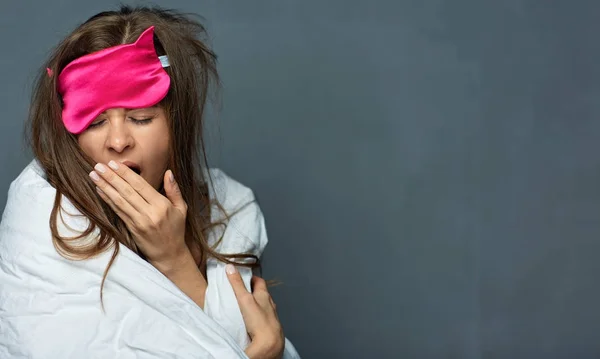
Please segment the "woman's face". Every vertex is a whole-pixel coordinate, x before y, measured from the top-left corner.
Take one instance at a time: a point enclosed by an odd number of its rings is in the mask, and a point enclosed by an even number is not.
[[[122,162],[131,163],[131,168],[135,170],[137,165],[137,172],[151,185],[158,190],[162,184],[165,172],[168,168],[169,152],[169,133],[167,119],[164,111],[160,106],[141,109],[127,109],[119,108],[109,109],[96,118],[88,128],[78,136],[78,142],[83,151],[97,163],[107,164],[111,160]]]

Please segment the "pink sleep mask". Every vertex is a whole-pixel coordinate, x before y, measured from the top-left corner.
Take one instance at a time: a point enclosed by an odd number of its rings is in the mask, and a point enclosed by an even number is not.
[[[80,57],[68,64],[62,71],[58,77],[58,90],[63,100],[62,120],[67,130],[72,133],[78,134],[85,130],[101,113],[111,108],[125,108],[130,109],[150,107],[156,105],[166,96],[170,86],[170,78],[163,67],[169,66],[166,56],[157,57],[153,40],[154,26],[151,26],[142,33],[135,43],[115,46]],[[53,74],[48,70],[49,76]]]

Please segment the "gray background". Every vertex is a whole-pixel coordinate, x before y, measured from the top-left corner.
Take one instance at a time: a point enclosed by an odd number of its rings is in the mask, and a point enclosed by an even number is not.
[[[266,217],[270,240],[265,259],[265,277],[282,279],[285,285],[272,289],[286,332],[305,358],[600,358],[600,288],[595,279],[600,271],[600,190],[600,121],[600,5],[597,1],[455,0],[371,1],[335,0],[193,1],[164,2],[168,6],[204,15],[212,38],[224,84],[220,131],[211,138],[213,163],[255,190]],[[32,78],[50,48],[80,21],[117,3],[109,1],[9,1],[0,5],[0,108],[1,204],[10,183],[31,157],[21,150],[20,136]]]

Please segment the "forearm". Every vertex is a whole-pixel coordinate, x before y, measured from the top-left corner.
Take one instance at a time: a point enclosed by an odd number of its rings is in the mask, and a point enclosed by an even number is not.
[[[164,266],[154,265],[183,292],[195,302],[200,308],[204,309],[205,294],[207,286],[207,282],[201,271],[196,264],[192,254],[187,250],[174,265]]]

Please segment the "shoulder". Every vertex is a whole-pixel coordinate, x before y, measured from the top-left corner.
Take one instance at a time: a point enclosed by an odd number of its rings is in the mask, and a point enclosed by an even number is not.
[[[8,191],[7,202],[7,207],[11,207],[15,204],[22,204],[27,203],[27,206],[21,206],[22,208],[31,207],[36,205],[43,206],[54,202],[55,193],[55,189],[46,181],[44,172],[38,161],[34,158],[11,183]]]
[[[6,202],[0,223],[0,250],[5,256],[17,255],[24,253],[33,253],[33,250],[48,250],[48,246],[52,247],[52,242],[47,240],[50,229],[49,224],[52,209],[54,205],[56,190],[45,180],[43,171],[35,160],[28,164],[22,171],[11,183],[9,188]]]
[[[223,222],[226,226],[216,226],[223,228],[214,232],[211,241],[216,243],[219,238],[222,238],[217,248],[219,252],[228,254],[237,253],[250,253],[260,256],[268,243],[264,217],[253,191],[248,187],[234,179],[218,168],[212,168],[208,170],[209,182],[209,195],[213,203],[211,216],[212,222]]]
[[[34,159],[28,163],[21,172],[11,183],[9,191],[17,191],[23,189],[28,189],[32,192],[40,191],[46,189],[53,189],[47,181],[46,181],[44,172],[38,160]]]
[[[55,205],[57,190],[47,181],[47,177],[38,159],[33,159],[11,183],[8,192],[6,204],[2,217],[2,225],[7,226],[13,226],[21,228],[36,230],[50,230],[49,223]],[[89,219],[81,214],[77,208],[64,194],[60,200],[60,212],[56,219],[57,229],[62,236],[76,236],[89,227]]]
[[[255,200],[254,192],[248,187],[239,182],[228,175],[223,170],[216,168],[212,168],[208,170],[209,180],[209,194],[212,199],[218,201],[226,210],[234,210],[239,206],[246,202],[251,202]]]

